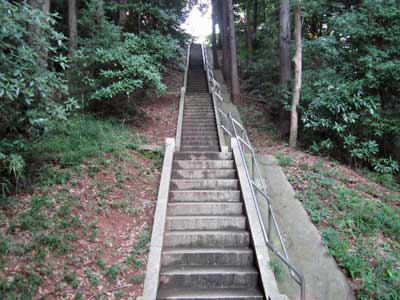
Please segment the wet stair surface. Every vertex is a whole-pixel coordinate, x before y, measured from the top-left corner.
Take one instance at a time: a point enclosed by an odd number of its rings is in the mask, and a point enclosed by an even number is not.
[[[202,59],[200,45],[193,45],[191,50],[182,129],[181,151],[174,154],[164,240],[158,299],[194,300],[199,299],[224,299],[228,300],[251,299],[264,299],[257,267],[245,216],[235,164],[231,153],[220,152],[212,100],[208,90]]]

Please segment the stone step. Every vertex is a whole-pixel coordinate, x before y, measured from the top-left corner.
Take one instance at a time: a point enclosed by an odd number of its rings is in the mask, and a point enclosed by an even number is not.
[[[185,112],[183,116],[183,119],[186,120],[194,120],[194,121],[215,119],[215,115],[214,112],[206,112],[208,113],[202,112],[198,112],[194,111],[196,112]]]
[[[218,152],[220,151],[220,147],[218,146],[185,146],[181,146],[181,150],[184,151],[197,151],[201,152],[206,151],[214,151]]]
[[[202,103],[194,102],[185,102],[184,108],[187,109],[213,109],[213,103],[210,99],[208,102],[200,102]]]
[[[199,114],[203,115],[204,114],[213,114],[214,116],[214,110],[212,108],[206,109],[208,108],[185,108],[184,110],[184,114]]]
[[[239,202],[241,198],[240,197],[240,191],[228,190],[206,190],[184,191],[180,191],[174,190],[176,191],[170,191],[169,195],[170,199],[170,202]]]
[[[206,136],[206,135],[200,137],[198,136],[190,136],[184,135],[186,136],[182,136],[182,142],[197,141],[207,141],[218,142],[217,136],[215,135]]]
[[[205,113],[201,112],[194,112],[192,113],[184,113],[183,118],[183,120],[191,120],[196,121],[207,120],[207,121],[211,120],[215,120],[215,116],[214,112],[209,112]]]
[[[249,248],[166,248],[162,254],[162,267],[185,265],[188,266],[214,265],[225,266],[223,265],[240,266],[250,266],[254,265],[254,251]]]
[[[182,126],[183,130],[190,129],[196,129],[201,128],[199,129],[206,128],[213,126],[215,130],[216,126],[216,122],[215,118],[210,119],[206,118],[202,119],[200,118],[195,120],[193,119],[187,118],[189,119],[183,119],[182,122],[183,120]]]
[[[185,103],[189,103],[206,102],[212,102],[212,99],[211,94],[205,94],[200,96],[198,95],[190,94],[185,96]]]
[[[199,119],[197,120],[183,119],[182,126],[182,131],[195,130],[211,130],[216,131],[217,125],[215,118],[213,119],[207,119],[201,120]]]
[[[261,300],[265,299],[263,294],[260,290],[256,288],[252,289],[237,288],[225,289],[214,289],[210,288],[204,289],[165,289],[161,288],[159,293],[157,299],[164,300]]]
[[[258,287],[259,281],[259,276],[257,270],[253,267],[208,266],[189,266],[185,267],[171,267],[163,268],[160,275],[160,284],[168,287],[191,288],[254,288]]]
[[[192,102],[192,103],[201,102],[212,102],[212,99],[211,94],[205,94],[201,96],[196,96],[198,95],[189,94],[191,95],[186,95],[184,101],[185,99],[185,103]]]
[[[206,110],[201,111],[194,109],[192,110],[188,110],[184,112],[184,116],[188,117],[189,116],[197,116],[201,117],[202,116],[206,116],[206,115],[210,118],[215,116],[215,114],[213,110],[205,111]]]
[[[187,92],[187,94],[202,92],[204,92],[208,91],[208,87],[209,86],[205,85],[201,87],[188,87]]]
[[[189,216],[176,216],[168,217],[166,221],[166,230],[172,231],[185,230],[246,230],[246,218],[243,216],[205,216],[191,215]]]
[[[243,204],[240,202],[179,202],[181,203],[176,202],[172,203],[169,203],[167,213],[168,216],[174,216],[199,215],[239,215],[243,213]]]
[[[206,122],[200,123],[203,121],[197,122],[196,122],[188,120],[183,120],[182,128],[182,132],[203,132],[201,133],[208,132],[214,134],[216,134],[217,125],[215,119],[211,120],[207,120]]]
[[[185,109],[189,108],[198,109],[213,109],[213,104],[212,100],[207,101],[209,102],[200,103],[191,101],[189,102],[185,101],[184,107]]]
[[[219,147],[218,140],[214,140],[216,141],[182,141],[181,145],[184,146],[196,146],[204,147],[202,146],[209,147]]]
[[[193,135],[190,133],[185,132],[184,134],[182,131],[181,141],[183,141],[183,139],[187,137],[194,138],[211,137],[212,137],[217,140],[218,140],[218,138],[217,134],[211,131],[212,132],[198,133],[193,133]]]
[[[174,157],[175,160],[232,160],[233,158],[232,152],[223,152],[225,153],[219,152],[220,153],[212,152],[185,152],[179,151],[181,152],[175,152]]]
[[[193,108],[202,107],[213,107],[213,103],[212,99],[185,99],[185,104],[184,102],[185,107],[195,107]]]
[[[172,168],[173,170],[180,169],[233,169],[235,168],[233,160],[199,160],[195,161],[189,160],[175,160],[174,159]]]
[[[183,138],[188,137],[200,137],[198,138],[204,137],[208,137],[212,135],[214,136],[214,138],[218,140],[218,137],[215,131],[215,133],[211,132],[213,131],[209,131],[201,133],[203,132],[198,133],[190,132],[182,132],[182,137],[181,141],[183,141]],[[214,151],[208,151],[211,152],[216,152]],[[189,152],[191,151],[187,151],[185,152]],[[206,150],[205,152],[207,152]],[[219,150],[218,152],[220,152]]]
[[[202,119],[214,119],[215,117],[214,111],[206,114],[207,113],[196,113],[198,112],[188,113],[184,112],[184,113],[183,117],[187,119],[197,120]]]
[[[165,233],[164,244],[165,247],[248,247],[250,244],[249,232],[245,231],[227,231],[217,230],[213,231],[203,230],[193,230],[191,231],[170,231]]]
[[[182,132],[188,132],[195,131],[193,132],[199,131],[203,132],[206,131],[210,133],[211,134],[215,134],[216,136],[217,132],[216,130],[217,128],[216,123],[213,119],[213,121],[202,124],[199,124],[191,122],[184,122],[183,124],[183,128]]]
[[[211,95],[207,92],[205,93],[195,93],[190,96],[192,97],[200,97],[209,96]]]
[[[198,124],[191,122],[187,124],[184,123],[182,132],[188,133],[193,132],[197,132],[199,131],[204,134],[208,132],[209,134],[216,135],[217,133],[217,126],[215,121],[214,121],[203,124]]]
[[[186,139],[185,137],[187,136],[182,136],[181,145],[190,146],[208,146],[206,145],[213,146],[217,146],[219,145],[219,141],[216,137],[212,138],[200,138],[196,140],[190,139]]]
[[[213,112],[212,114],[206,115],[184,115],[182,120],[188,122],[186,121],[201,123],[215,122],[215,117]]]
[[[184,116],[188,117],[189,116],[206,116],[206,115],[211,117],[215,116],[215,115],[214,111],[210,109],[211,110],[204,110],[190,109],[185,109]]]
[[[170,183],[170,187],[171,191],[176,190],[239,190],[239,181],[236,179],[173,179]]]
[[[234,169],[229,170],[229,169],[222,170],[212,169],[208,170],[206,169],[204,170],[176,170],[172,171],[172,175],[171,178],[174,179],[233,179],[237,178],[236,170]]]

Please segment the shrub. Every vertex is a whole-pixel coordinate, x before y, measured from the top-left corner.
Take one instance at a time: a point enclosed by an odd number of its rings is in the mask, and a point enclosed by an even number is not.
[[[74,100],[63,101],[67,92],[67,85],[61,73],[54,71],[55,67],[64,70],[67,66],[66,58],[57,52],[63,48],[64,36],[52,29],[56,19],[54,15],[45,15],[38,10],[33,10],[25,3],[15,4],[2,0],[0,4],[0,18],[2,22],[0,33],[0,58],[1,62],[0,71],[0,194],[4,194],[9,191],[13,183],[20,181],[23,177],[25,166],[25,154],[29,146],[29,141],[46,130],[47,124],[53,119],[65,119],[68,110],[73,108],[75,104]],[[47,53],[44,57],[43,53]]]
[[[71,86],[75,86],[75,93],[80,95],[87,107],[93,105],[94,101],[121,100],[128,102],[133,102],[132,96],[139,91],[161,95],[165,90],[165,86],[162,82],[163,64],[175,60],[179,49],[177,41],[171,37],[155,32],[137,34],[129,33],[122,34],[120,27],[108,20],[104,14],[98,13],[98,1],[89,1],[87,9],[82,11],[80,22],[82,34],[79,43],[81,47],[73,54],[72,61]]]

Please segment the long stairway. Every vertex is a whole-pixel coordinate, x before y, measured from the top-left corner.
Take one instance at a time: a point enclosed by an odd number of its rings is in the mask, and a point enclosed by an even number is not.
[[[159,281],[158,299],[194,300],[215,299],[235,300],[244,299],[264,299],[258,268],[255,261],[255,254],[252,248],[242,201],[240,187],[232,154],[220,152],[214,111],[211,97],[208,91],[206,76],[203,65],[200,45],[192,45],[188,76],[188,83],[184,109],[181,146],[180,152],[175,152],[173,162],[169,198]]]

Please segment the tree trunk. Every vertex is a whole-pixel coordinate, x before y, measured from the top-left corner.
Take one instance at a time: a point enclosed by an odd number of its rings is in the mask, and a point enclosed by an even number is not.
[[[246,40],[248,55],[248,63],[251,63],[253,60],[253,34],[252,29],[253,29],[252,25],[250,21],[250,14],[251,0],[247,0],[246,13],[246,28],[245,26],[246,32]]]
[[[77,17],[76,0],[68,0],[68,18],[69,38],[69,54],[71,54],[76,47],[77,45],[77,34],[78,36],[77,29]]]
[[[120,7],[119,12],[119,25],[123,27],[124,27],[125,24],[127,19],[127,10],[126,6],[127,4],[127,0],[119,0],[119,4],[123,7]]]
[[[217,7],[216,8],[217,5],[216,0],[212,0],[212,48],[213,58],[214,68],[217,69],[219,68],[217,50],[217,43],[215,27],[216,25],[217,11],[216,13]]]
[[[253,3],[253,18],[252,20],[253,24],[252,39],[252,48],[255,48],[256,44],[257,33],[258,21],[258,0],[254,0]]]
[[[29,5],[34,9],[38,9],[44,13],[46,15],[48,15],[50,10],[50,0],[29,0]],[[38,45],[35,46],[36,49],[35,49],[38,54],[38,64],[44,68],[47,68],[48,51],[47,47],[42,47]],[[33,25],[32,29],[31,27],[32,35],[37,35],[39,34],[37,28],[36,29]]]
[[[281,0],[280,5],[279,17],[280,29],[279,27],[280,35],[279,39],[280,49],[280,84],[286,84],[290,79],[291,64],[290,51],[290,5],[289,0]]]
[[[286,87],[291,77],[291,68],[290,45],[290,0],[280,0],[279,19],[279,45],[280,49],[279,53],[280,57],[280,84]],[[279,108],[279,129],[281,137],[285,137],[290,131],[290,115],[288,111],[284,108],[284,103]]]
[[[222,4],[220,0],[214,0],[216,10],[216,14],[218,26],[219,27],[218,44],[218,49],[222,49],[222,45],[223,41],[222,36]]]
[[[301,32],[302,28],[301,13],[301,0],[298,0],[294,10],[294,18],[295,30],[294,34],[295,36],[296,52],[293,60],[295,65],[295,78],[293,95],[291,109],[291,119],[290,136],[289,143],[290,147],[295,148],[297,144],[298,130],[298,115],[297,108],[299,104],[301,91],[302,77],[302,39]]]
[[[233,5],[232,0],[227,0],[228,11],[229,37],[230,46],[231,68],[231,73],[232,89],[231,94],[232,92],[232,102],[237,105],[240,101],[240,90],[238,74],[237,63],[236,50],[235,29],[234,24]]]
[[[220,0],[222,3],[222,19],[221,30],[222,34],[223,62],[223,72],[224,78],[228,86],[231,86],[231,68],[230,49],[229,34],[227,29],[228,25],[228,12],[227,1],[225,0]]]

